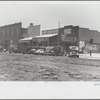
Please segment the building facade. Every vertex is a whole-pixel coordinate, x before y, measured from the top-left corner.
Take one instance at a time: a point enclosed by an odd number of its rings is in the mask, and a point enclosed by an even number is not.
[[[58,34],[58,29],[50,29],[48,30],[44,30],[42,31],[42,35],[51,34]]]
[[[87,28],[81,28],[80,26],[79,31],[79,47],[81,51],[89,52],[91,48],[92,52],[96,53],[94,52],[100,52],[100,32],[93,30],[91,30]]]
[[[27,29],[26,28],[22,28],[22,23],[20,22],[21,23],[16,23],[8,25],[7,25],[0,27],[0,45],[4,48],[8,50],[10,45],[15,45],[17,48],[18,44],[18,40],[23,38],[23,34],[27,34]]]
[[[37,36],[41,35],[41,26],[39,25],[33,25],[33,23],[30,23],[30,26],[28,28],[28,36],[31,37]]]
[[[64,50],[68,52],[69,50],[69,46],[77,46],[79,47],[79,51],[90,52],[90,49],[92,49],[92,52],[100,52],[100,32],[93,30],[88,29],[90,28],[83,28],[78,26],[68,25],[70,26],[65,26],[58,29],[44,30],[43,29],[42,34],[55,34],[55,33],[59,35],[54,38],[56,38],[58,39],[55,39],[57,44],[58,45],[62,46],[64,49]],[[54,39],[53,40],[53,36],[51,39],[50,37],[51,43],[52,43]],[[57,30],[56,32],[52,30]]]
[[[59,28],[59,45],[63,46],[64,50],[68,51],[69,50],[69,46],[78,46],[79,36],[78,38],[78,33],[79,27],[78,26],[74,26],[70,25],[72,26],[64,26],[63,28]]]

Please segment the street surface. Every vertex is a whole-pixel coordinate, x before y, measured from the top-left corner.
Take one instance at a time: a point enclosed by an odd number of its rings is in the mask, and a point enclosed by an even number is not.
[[[100,54],[92,54],[92,56],[91,58],[89,54],[82,54],[81,53],[80,58],[68,58],[65,56],[51,56],[35,55],[23,54],[25,55],[18,53],[13,53],[9,54],[7,51],[6,53],[0,52],[0,81],[100,81],[100,57],[98,57],[98,55],[100,56]],[[93,60],[96,59],[97,57],[97,60]]]

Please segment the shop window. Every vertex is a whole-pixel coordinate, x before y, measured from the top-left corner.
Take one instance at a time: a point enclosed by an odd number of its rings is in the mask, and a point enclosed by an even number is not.
[[[5,38],[4,29],[2,32],[3,36],[3,38]]]
[[[90,39],[90,44],[92,44],[93,43],[93,39]]]
[[[7,30],[7,37],[9,37],[9,30]]]
[[[13,28],[12,30],[12,34],[11,34],[13,38]]]

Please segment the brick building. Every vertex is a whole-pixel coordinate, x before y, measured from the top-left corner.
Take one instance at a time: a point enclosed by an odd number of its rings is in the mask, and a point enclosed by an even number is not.
[[[46,30],[42,30],[42,36],[40,33],[40,27],[35,27],[35,29],[32,27],[34,27],[31,23],[29,28],[28,26],[28,34],[31,34],[29,35],[33,37],[29,38],[31,37],[24,39],[23,39],[20,41],[24,43],[26,42],[29,46],[31,43],[31,46],[46,46],[44,47],[49,46],[58,46],[56,45],[62,46],[64,50],[68,52],[69,50],[69,46],[77,46],[79,47],[79,51],[90,52],[90,49],[92,49],[92,52],[100,52],[100,32],[93,30],[88,29],[90,28],[83,28],[78,26],[74,26],[72,25],[62,27],[58,29],[52,29]]]
[[[14,46],[18,46],[18,40],[23,38],[23,34],[27,34],[27,29],[26,28],[22,28],[22,23],[20,22],[21,23],[16,23],[8,25],[2,26],[0,28],[0,45],[4,47],[3,48],[7,49],[8,51],[10,44],[16,45]]]
[[[44,30],[42,31],[42,35],[51,34],[58,34],[58,29],[50,29],[48,30]]]
[[[67,51],[69,51],[69,46],[78,46],[80,51],[89,52],[91,47],[92,49],[92,51],[95,52],[100,52],[100,32],[93,30],[88,29],[90,28],[83,28],[78,26],[68,25],[70,26],[66,26],[59,28],[59,30],[58,29],[44,30],[43,29],[42,34],[57,34],[59,35],[55,37],[56,43],[61,46]],[[50,43],[52,44],[54,43],[52,43],[54,39],[53,38],[52,36],[49,40],[51,40]],[[59,31],[52,31],[54,30],[58,30]]]
[[[41,26],[39,25],[33,25],[33,23],[30,23],[30,26],[28,28],[28,35],[29,37],[33,37],[36,36],[41,35]]]

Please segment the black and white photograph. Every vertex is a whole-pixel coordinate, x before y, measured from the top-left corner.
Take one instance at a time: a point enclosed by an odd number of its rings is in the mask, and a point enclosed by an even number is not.
[[[54,94],[58,91],[60,92],[58,97],[52,96],[43,95],[38,98],[42,98],[68,98],[74,98],[75,96],[71,97],[71,92],[70,88],[71,84],[77,84],[76,87],[72,86],[74,90],[72,94],[76,93],[80,93],[80,94],[75,97],[84,98],[82,96],[85,92],[86,98],[94,98],[95,96],[94,91],[96,94],[96,99],[100,97],[99,95],[100,91],[100,33],[100,2],[98,1],[59,1],[4,1],[0,1],[0,79],[1,89],[6,88],[5,84],[9,84],[12,88],[14,87],[10,85],[14,82],[22,85],[23,89],[24,84],[21,83],[30,83],[26,87],[26,94],[31,91],[27,87],[32,88],[32,86],[40,88],[43,81],[46,84],[41,86],[48,94]],[[47,85],[52,88],[60,88],[55,92],[47,92],[48,89],[46,87]],[[59,86],[62,82],[64,84],[62,88],[68,89],[65,93]],[[82,91],[81,89],[89,88],[90,93],[88,96],[86,91]],[[37,93],[38,96],[40,94],[35,88],[33,93]],[[82,87],[81,83],[86,84],[86,88]],[[17,98],[23,98],[24,94],[22,96],[20,92],[17,91],[21,96]],[[7,97],[1,96],[0,98],[6,98],[10,96],[6,94]],[[58,86],[51,87],[53,84],[58,84]],[[97,93],[96,92],[95,87],[99,89]],[[16,89],[20,87],[14,86]],[[5,92],[3,89],[4,92],[0,91],[1,94]],[[78,89],[80,91],[76,91],[78,86]],[[32,91],[30,94],[32,98]],[[39,97],[35,95],[36,99]],[[87,83],[90,84],[90,88]],[[5,93],[9,93],[10,90]],[[93,88],[91,88],[92,83]],[[63,92],[61,95],[61,90]],[[13,96],[17,93],[15,92]],[[40,85],[36,85],[36,83]],[[50,82],[52,85],[50,86]],[[68,94],[68,90],[70,91]],[[12,98],[14,97],[9,97]]]

